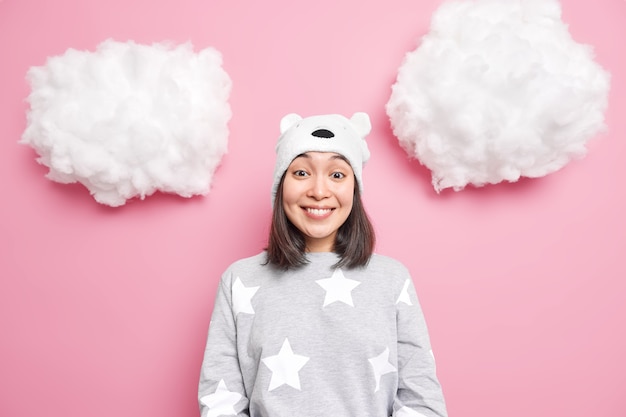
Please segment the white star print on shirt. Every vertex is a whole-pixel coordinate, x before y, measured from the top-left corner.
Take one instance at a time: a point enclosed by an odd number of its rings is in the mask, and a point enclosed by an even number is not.
[[[238,413],[234,410],[234,406],[242,397],[242,395],[228,390],[224,381],[221,379],[214,394],[206,395],[199,400],[209,408],[207,417],[215,417],[225,415],[235,415]]]
[[[380,380],[382,376],[389,373],[396,372],[397,370],[389,361],[389,348],[387,347],[381,354],[369,360],[373,368],[376,384],[375,392],[379,391],[380,385]]]
[[[316,281],[326,292],[325,300],[323,305],[324,307],[336,301],[340,301],[350,306],[354,307],[351,292],[356,287],[361,284],[360,282],[345,278],[341,269],[337,268],[332,274],[331,278],[318,280]]]
[[[298,371],[307,363],[310,358],[303,356],[294,354],[287,338],[285,340],[278,354],[262,359],[263,363],[272,371],[272,375],[269,386],[268,391],[271,391],[285,384],[300,390],[300,383]]]
[[[411,280],[407,279],[404,284],[403,288],[396,302],[397,305],[401,302],[402,302],[410,306],[413,305],[410,298],[408,291],[409,285],[410,285],[410,281]]]
[[[425,417],[424,415],[407,407],[403,407],[397,411],[395,415],[395,417]]]
[[[240,313],[244,313],[253,314],[255,313],[251,303],[251,300],[260,287],[245,287],[238,276],[233,284],[232,289],[233,309],[236,317]]]

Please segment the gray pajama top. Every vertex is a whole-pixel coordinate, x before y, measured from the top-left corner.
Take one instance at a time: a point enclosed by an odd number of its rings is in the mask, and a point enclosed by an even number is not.
[[[426,324],[408,271],[401,263],[388,257],[374,254],[366,267],[345,269],[331,267],[340,259],[333,253],[308,253],[309,264],[295,270],[283,271],[264,264],[267,255],[263,253],[235,262],[223,273],[216,296],[200,378],[199,401],[202,417],[232,416],[269,417],[446,417],[447,413],[441,388],[437,378]]]

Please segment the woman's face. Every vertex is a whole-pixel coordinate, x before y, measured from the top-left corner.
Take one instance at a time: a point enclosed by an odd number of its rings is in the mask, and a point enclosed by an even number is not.
[[[283,184],[283,208],[289,220],[304,234],[307,252],[328,252],[332,251],[338,229],[348,217],[352,209],[355,183],[353,171],[348,162],[340,154],[325,152],[307,152],[295,158],[291,163],[286,172]]]

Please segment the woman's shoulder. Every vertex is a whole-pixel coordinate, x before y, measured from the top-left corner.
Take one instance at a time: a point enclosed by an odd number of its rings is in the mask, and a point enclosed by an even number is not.
[[[394,304],[396,304],[399,296],[405,292],[412,284],[413,280],[410,272],[407,266],[397,259],[392,257],[374,253],[371,258],[362,276],[362,281],[366,282],[381,295],[386,294],[387,299]]]
[[[396,259],[389,256],[374,253],[371,257],[366,269],[367,272],[372,275],[378,277],[384,277],[386,282],[395,281],[399,283],[404,283],[406,279],[410,279],[410,273],[407,267],[403,263]]]
[[[375,253],[371,257],[368,266],[372,266],[376,268],[389,268],[393,271],[397,271],[405,273],[408,273],[408,269],[403,263],[396,259],[389,256]]]
[[[260,268],[266,265],[267,257],[266,252],[264,251],[255,255],[238,259],[233,262],[227,267],[226,272],[239,271],[245,271]]]
[[[224,271],[221,278],[224,285],[230,286],[237,278],[244,279],[243,277],[253,276],[256,275],[267,267],[266,262],[266,256],[264,251],[255,255],[236,260],[229,265]]]

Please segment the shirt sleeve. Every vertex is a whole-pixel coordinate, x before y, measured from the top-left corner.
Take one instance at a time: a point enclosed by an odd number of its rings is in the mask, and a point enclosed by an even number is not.
[[[411,278],[407,277],[396,304],[397,329],[398,343],[397,349],[398,355],[398,390],[394,401],[393,412],[393,417],[447,417],[447,412],[441,386],[436,375],[435,363],[425,319]]]
[[[215,417],[224,415],[233,416],[249,416],[248,410],[249,402],[246,396],[244,384],[237,353],[235,316],[233,310],[230,273],[227,271],[220,281],[217,292],[210,324],[206,346],[200,374],[198,397],[201,417]]]

